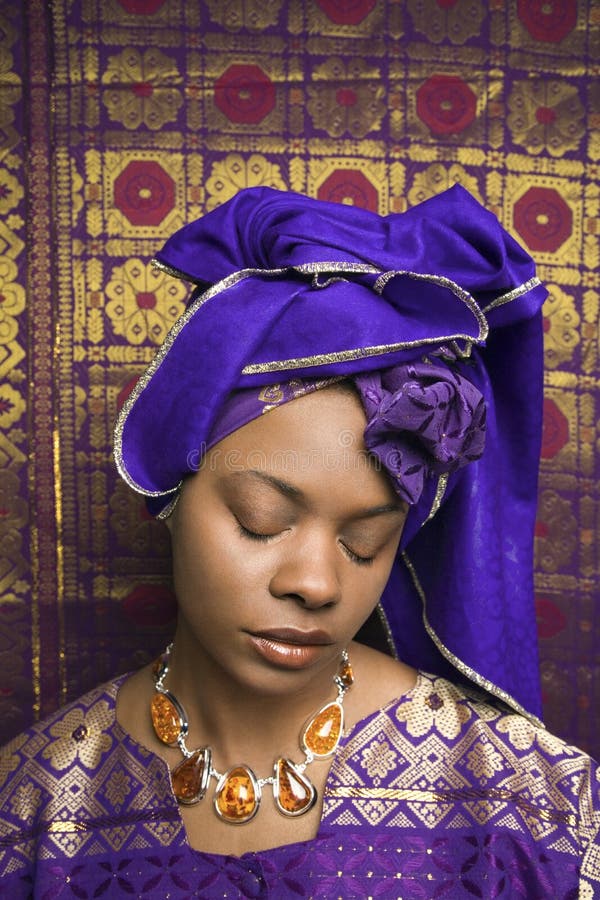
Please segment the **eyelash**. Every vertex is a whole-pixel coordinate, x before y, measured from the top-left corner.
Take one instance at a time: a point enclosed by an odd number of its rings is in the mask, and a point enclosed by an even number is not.
[[[262,534],[252,531],[246,528],[238,521],[237,523],[239,532],[242,536],[254,541],[265,543],[277,535]],[[363,557],[357,554],[344,544],[342,544],[345,553],[356,565],[366,566],[373,563],[375,557]]]
[[[276,535],[271,535],[254,532],[246,528],[238,521],[237,523],[239,532],[242,536],[258,542],[265,542],[269,541],[269,540]]]
[[[367,566],[372,564],[374,560],[374,557],[364,557],[360,556],[353,551],[348,547],[346,545],[342,544],[344,551],[349,558],[356,564],[362,566]]]

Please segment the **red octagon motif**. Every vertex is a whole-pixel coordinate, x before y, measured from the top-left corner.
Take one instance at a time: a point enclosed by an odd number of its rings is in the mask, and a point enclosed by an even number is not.
[[[576,24],[577,16],[577,5],[576,0],[518,0],[517,7],[517,13],[519,18],[532,37],[536,40],[552,43],[558,43],[572,31]]]
[[[434,74],[419,87],[416,94],[416,108],[418,117],[428,126],[432,133],[441,135],[456,134],[462,131],[472,123],[476,114],[476,96],[470,87],[460,77]]]
[[[232,122],[243,124],[256,124],[263,120],[272,110],[275,104],[275,87],[271,80],[259,66],[251,65],[233,64],[222,74],[215,84],[215,103],[222,113]]]
[[[376,5],[376,0],[317,0],[318,5],[329,19],[336,24],[342,24],[355,25],[360,23],[366,18]]]
[[[131,161],[119,175],[114,184],[114,201],[116,206],[126,217],[133,226],[158,226],[175,205],[175,182],[156,161]]]
[[[177,606],[175,596],[167,587],[159,585],[139,584],[122,601],[123,610],[126,616],[140,627],[159,628],[168,624],[175,619]]]
[[[118,0],[119,3],[124,10],[128,13],[138,15],[152,15],[164,4],[165,0]]]
[[[553,602],[546,598],[536,596],[535,601],[535,606],[538,636],[542,639],[550,639],[563,631],[567,623],[567,619],[563,612]]]
[[[376,212],[378,211],[378,191],[362,172],[350,169],[337,169],[323,182],[318,191],[318,199],[333,202],[343,203],[356,206]]]
[[[566,445],[569,440],[569,423],[563,412],[561,411],[553,400],[545,397],[543,407],[543,423],[541,457],[545,459],[550,459],[557,455]]]
[[[556,252],[571,234],[573,226],[572,210],[555,189],[537,187],[532,187],[516,203],[514,209],[514,226],[531,250],[539,252]]]

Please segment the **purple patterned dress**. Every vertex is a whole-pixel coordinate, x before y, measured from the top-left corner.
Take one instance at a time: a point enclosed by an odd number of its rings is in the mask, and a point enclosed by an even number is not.
[[[570,900],[600,897],[600,769],[591,759],[519,716],[492,708],[476,691],[466,693],[443,679],[420,674],[415,689],[355,725],[342,741],[328,777],[321,824],[316,839],[238,857],[203,853],[189,847],[165,762],[127,736],[115,718],[116,695],[122,679],[104,685],[23,734],[6,747],[0,760],[0,897],[66,898],[129,897],[156,898],[362,898],[512,898]]]

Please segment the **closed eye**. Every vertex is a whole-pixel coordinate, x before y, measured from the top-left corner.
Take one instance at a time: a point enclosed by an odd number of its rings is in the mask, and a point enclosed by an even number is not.
[[[348,557],[352,561],[358,565],[369,565],[373,563],[375,556],[362,556],[358,554],[341,541],[340,543],[344,552]]]
[[[266,542],[273,538],[277,536],[276,534],[266,534],[253,531],[243,526],[238,520],[237,524],[239,533],[243,536],[251,540],[262,542]]]

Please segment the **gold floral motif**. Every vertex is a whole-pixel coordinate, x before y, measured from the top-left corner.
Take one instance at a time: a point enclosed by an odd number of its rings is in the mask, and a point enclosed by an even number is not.
[[[18,271],[15,262],[5,255],[0,258],[0,344],[7,344],[14,340],[18,333],[18,323],[15,317],[25,310],[25,292],[23,287],[17,283]]]
[[[168,557],[170,550],[170,542],[168,533],[162,524],[154,519],[147,511],[143,499],[138,497],[133,503],[131,493],[125,482],[119,481],[109,499],[109,518],[110,526],[116,537],[118,545],[122,547],[127,547],[129,552],[135,556],[147,556],[155,559],[159,557]]]
[[[433,684],[434,692],[425,698],[408,699],[398,707],[395,714],[398,721],[406,723],[406,727],[411,736],[420,737],[434,729],[448,739],[456,738],[465,722],[471,717],[471,711],[467,704],[456,702],[463,697],[460,692],[452,685],[442,679],[436,679]],[[435,702],[426,702],[433,697],[437,698]]]
[[[427,40],[437,44],[446,39],[455,44],[464,44],[467,40],[480,34],[481,26],[487,11],[483,7],[482,3],[471,0],[457,0],[451,3],[440,3],[435,0],[408,0],[407,9],[412,19],[415,30],[426,36]]]
[[[86,405],[87,399],[87,395],[83,388],[80,385],[74,384],[74,408],[75,430],[76,435],[79,435],[87,417]]]
[[[132,784],[132,778],[124,770],[118,769],[112,772],[106,784],[106,789],[105,793],[108,800],[115,809],[120,809],[131,792]]]
[[[158,50],[153,48],[141,52],[134,48],[127,48],[120,53],[109,58],[108,66],[102,77],[102,84],[108,86],[102,98],[110,118],[133,130],[143,125],[155,131],[169,122],[175,121],[183,100],[180,90],[172,86],[174,81],[181,82],[175,61]]]
[[[28,780],[18,786],[9,802],[13,815],[18,816],[23,816],[25,811],[29,811],[25,815],[27,820],[32,823],[34,819],[33,810],[38,809],[41,796],[41,789],[35,786],[33,782]]]
[[[62,718],[50,727],[50,735],[54,738],[42,752],[43,759],[48,759],[55,770],[61,771],[68,768],[77,758],[87,769],[94,769],[98,764],[101,757],[112,745],[112,739],[105,730],[114,722],[114,712],[106,701],[100,700],[85,713],[81,708],[70,709]]]
[[[19,420],[25,411],[26,407],[25,401],[21,394],[16,391],[10,384],[0,384],[0,428],[9,428]]]
[[[76,228],[80,212],[83,208],[83,195],[84,181],[82,176],[78,171],[76,163],[73,159],[71,162],[71,182],[72,186],[71,190],[72,208],[72,228]]]
[[[545,730],[538,733],[537,738],[537,746],[541,751],[549,756],[555,756],[555,757],[569,753],[575,758],[580,752],[576,747],[566,747],[562,740]]]
[[[472,771],[474,776],[485,784],[488,778],[492,776],[496,772],[500,772],[503,768],[503,762],[502,755],[488,742],[478,743],[467,754],[467,768]]]
[[[21,734],[8,744],[0,755],[0,789],[8,779],[8,778],[18,767],[20,763],[20,759],[17,753],[26,740],[25,736]]]
[[[509,113],[507,122],[515,143],[525,147],[530,152],[536,154],[544,150],[556,157],[562,156],[568,151],[578,149],[585,130],[584,118],[585,112],[576,87],[564,81],[538,79],[516,81],[508,100]]]
[[[571,359],[575,348],[580,343],[580,337],[578,330],[580,323],[580,317],[575,308],[575,301],[573,297],[565,292],[556,284],[548,284],[549,295],[543,306],[544,326],[544,357],[546,365],[553,369]]]
[[[264,156],[257,154],[253,154],[246,158],[239,154],[229,154],[222,160],[215,162],[212,167],[210,175],[206,183],[206,190],[208,197],[206,204],[207,211],[214,209],[232,197],[242,188],[262,186],[276,188],[285,190],[287,186],[284,182],[278,165],[272,163]]]
[[[27,504],[20,495],[21,488],[19,479],[15,473],[9,470],[0,470],[0,507],[3,511],[0,523],[0,534],[4,536],[10,531],[17,530],[28,522],[28,508]]]
[[[434,163],[415,175],[411,187],[408,192],[408,201],[410,206],[414,206],[448,189],[456,184],[460,184],[466,189],[477,199],[482,202],[478,183],[475,177],[469,175],[461,164],[453,164],[447,167],[440,163]]]
[[[339,137],[346,133],[356,138],[363,138],[368,132],[380,130],[381,122],[387,110],[384,100],[385,92],[381,79],[381,72],[359,59],[354,59],[346,63],[339,57],[333,57],[314,69],[313,76],[314,84],[308,87],[308,97],[307,110],[317,128],[321,128],[333,137]]]
[[[106,311],[116,334],[124,336],[130,344],[137,345],[148,339],[158,346],[164,339],[169,329],[183,312],[188,289],[183,282],[169,277],[159,269],[134,258],[113,269],[111,279],[106,288],[109,301],[106,305]]]
[[[261,389],[259,393],[258,400],[261,402],[269,404],[267,409],[271,409],[282,401],[284,397],[284,393],[280,385],[281,384],[272,384]]]
[[[224,27],[230,31],[238,31],[242,28],[258,32],[267,27],[277,25],[282,5],[282,0],[231,0],[207,0],[206,4],[212,21]]]
[[[578,535],[577,521],[572,511],[569,501],[562,498],[552,490],[545,490],[540,495],[538,505],[538,522],[536,528],[535,551],[535,565],[546,572],[554,572],[569,564],[577,545]]]
[[[6,215],[24,198],[24,189],[15,176],[11,174],[5,169],[0,169],[0,215]]]
[[[366,769],[368,776],[372,778],[378,777],[382,778],[395,767],[397,756],[396,752],[392,749],[388,741],[384,740],[373,740],[371,744],[366,747],[362,754],[361,767]]]

